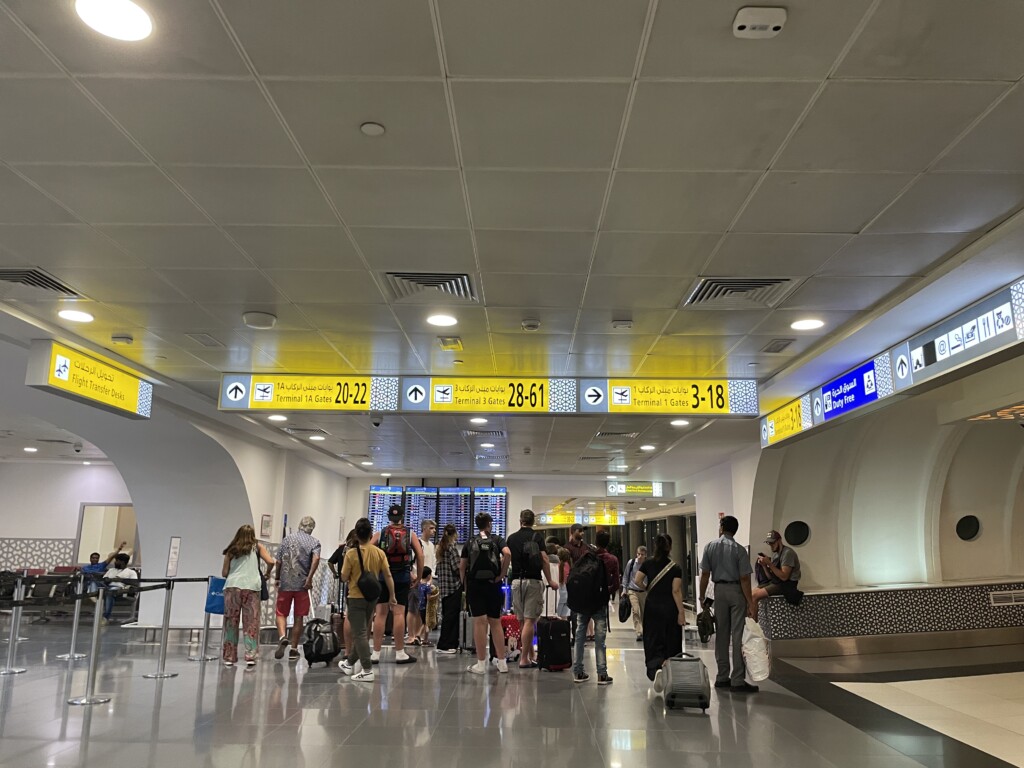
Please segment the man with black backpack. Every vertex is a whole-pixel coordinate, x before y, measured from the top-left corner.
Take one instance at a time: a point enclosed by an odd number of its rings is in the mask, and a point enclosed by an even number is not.
[[[611,535],[604,529],[595,535],[597,550],[585,552],[573,565],[567,580],[568,605],[576,615],[577,624],[574,659],[574,683],[583,683],[591,678],[584,670],[583,662],[587,624],[593,619],[595,628],[595,658],[599,685],[609,685],[614,681],[608,674],[606,656],[606,637],[608,626],[608,608],[610,599],[617,597],[620,584],[619,567],[617,559],[607,551]]]
[[[373,629],[374,649],[371,655],[372,664],[379,663],[386,623],[389,609],[393,616],[393,630],[396,664],[414,663],[418,660],[404,651],[404,639],[406,624],[406,608],[411,588],[417,587],[421,578],[424,558],[418,535],[404,525],[405,512],[401,505],[393,504],[388,511],[389,525],[374,535],[372,543],[384,551],[395,587],[394,601],[390,600],[391,596],[386,584],[381,583],[381,595],[377,604]],[[412,574],[414,561],[416,574]]]
[[[520,624],[520,644],[521,654],[519,662],[520,669],[529,669],[538,667],[534,657],[534,636],[535,626],[544,609],[544,581],[552,589],[557,591],[558,585],[552,582],[544,536],[533,529],[535,514],[531,509],[523,509],[520,514],[521,529],[507,538],[507,547],[511,555],[511,582],[514,613]]]
[[[491,534],[492,516],[486,513],[478,513],[474,520],[479,533],[464,546],[460,562],[460,572],[462,581],[466,586],[467,605],[473,621],[477,662],[467,670],[471,673],[484,676],[488,669],[487,655],[488,651],[487,631],[489,626],[495,650],[497,670],[502,673],[507,673],[504,634],[501,623],[501,614],[504,602],[501,584],[503,576],[507,573],[511,559],[511,552],[501,537]]]

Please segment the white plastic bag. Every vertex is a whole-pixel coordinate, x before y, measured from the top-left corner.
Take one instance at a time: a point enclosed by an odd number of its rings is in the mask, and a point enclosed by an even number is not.
[[[745,621],[742,642],[742,653],[748,676],[753,682],[759,682],[768,679],[770,672],[770,657],[768,649],[768,642],[759,624],[748,616]]]

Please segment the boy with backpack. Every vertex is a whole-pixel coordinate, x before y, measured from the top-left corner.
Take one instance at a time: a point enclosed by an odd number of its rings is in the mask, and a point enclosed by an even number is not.
[[[492,516],[486,513],[478,513],[474,520],[479,533],[464,546],[460,562],[460,575],[466,587],[467,604],[473,623],[477,662],[467,670],[471,673],[484,676],[488,668],[487,656],[488,652],[487,632],[489,626],[495,650],[497,670],[502,673],[508,673],[504,635],[501,623],[501,616],[504,600],[501,585],[503,575],[507,573],[511,558],[510,551],[501,537],[491,534]]]
[[[569,574],[567,585],[569,606],[577,616],[577,626],[574,659],[574,683],[583,683],[591,678],[584,670],[583,660],[587,625],[592,618],[595,628],[595,658],[599,685],[609,685],[614,681],[608,674],[606,656],[606,637],[608,625],[608,601],[617,597],[620,581],[618,560],[607,550],[611,535],[603,529],[595,535],[596,552],[585,552],[574,564]]]
[[[416,658],[407,654],[404,648],[406,613],[410,589],[418,587],[421,578],[424,559],[419,536],[404,525],[404,509],[400,504],[393,504],[388,511],[389,525],[373,536],[372,542],[384,552],[394,584],[394,600],[390,600],[391,595],[386,583],[381,582],[381,595],[377,604],[373,629],[373,650],[371,660],[373,664],[379,663],[388,611],[392,611],[396,664],[407,664],[417,662]],[[416,573],[414,578],[412,572],[414,554]]]

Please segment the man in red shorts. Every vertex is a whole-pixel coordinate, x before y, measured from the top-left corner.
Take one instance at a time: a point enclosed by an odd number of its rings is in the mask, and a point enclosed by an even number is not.
[[[279,550],[275,575],[279,585],[276,607],[276,621],[279,637],[275,658],[281,660],[289,643],[286,627],[287,618],[294,605],[294,623],[290,638],[289,661],[297,661],[300,657],[298,646],[302,636],[304,618],[310,613],[310,596],[313,577],[319,565],[321,546],[319,541],[311,535],[316,523],[312,517],[306,516],[299,521],[298,531],[283,538]]]

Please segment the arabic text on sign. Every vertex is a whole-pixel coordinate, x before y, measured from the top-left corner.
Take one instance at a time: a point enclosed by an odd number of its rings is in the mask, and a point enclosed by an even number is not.
[[[253,376],[249,407],[255,409],[298,410],[344,410],[365,411],[370,409],[371,376],[340,377],[320,375],[280,375],[271,377],[263,377],[257,374]]]
[[[729,413],[728,383],[724,380],[635,380],[627,382],[622,380],[609,380],[614,395],[608,410],[615,412],[636,412]]]
[[[529,379],[479,378],[471,379],[432,380],[433,400],[430,410],[443,411],[524,412],[547,412],[549,408],[548,379]]]

